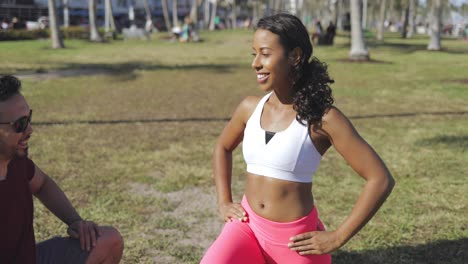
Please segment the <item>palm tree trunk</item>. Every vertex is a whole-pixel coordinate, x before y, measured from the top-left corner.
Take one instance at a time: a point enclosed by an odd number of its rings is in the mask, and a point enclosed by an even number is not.
[[[163,14],[166,26],[167,31],[170,32],[172,27],[169,17],[168,5],[167,0],[161,0],[163,12]]]
[[[390,0],[388,7],[387,19],[394,24],[396,22],[394,18],[395,18],[395,6],[394,8],[395,3],[394,0]]]
[[[377,39],[381,41],[384,39],[384,33],[385,29],[384,25],[385,21],[386,1],[387,0],[381,0],[380,5],[380,15],[377,35]]]
[[[63,0],[63,18],[64,16],[63,23],[63,27],[68,28],[69,26],[69,0]]]
[[[143,0],[144,7],[146,15],[146,20],[152,20],[152,17],[150,8],[148,0]]]
[[[350,0],[351,18],[351,49],[348,57],[352,60],[370,60],[368,49],[366,48],[363,36],[362,27],[361,13],[360,2],[359,0]]]
[[[190,17],[191,21],[196,25],[198,24],[198,1],[196,0],[191,0],[191,4]]]
[[[416,1],[414,0],[408,0],[410,1],[409,6],[409,26],[407,36],[407,38],[411,38],[415,33],[416,29],[416,13],[417,15]]]
[[[362,27],[363,29],[367,29],[367,16],[368,4],[367,0],[362,0]]]
[[[99,33],[97,28],[96,17],[96,4],[95,0],[89,0],[89,16],[90,36],[90,40],[94,42],[101,42],[102,40],[102,38]]]
[[[409,21],[409,17],[410,7],[408,2],[405,8],[404,15],[404,20],[402,28],[402,38],[407,38],[408,27]]]
[[[252,6],[253,4],[252,11],[252,24],[255,25],[256,25],[259,19],[258,10],[258,5],[257,0],[252,0]],[[281,0],[277,0],[279,1]]]
[[[235,0],[233,0],[233,2],[231,6],[231,16],[232,24],[232,28],[235,29],[237,28],[237,22],[236,5]]]
[[[209,27],[210,17],[210,5],[209,0],[204,0],[204,28],[208,28]]]
[[[152,18],[151,12],[148,0],[143,0],[144,7],[146,15],[146,19],[145,30],[150,31],[153,29]],[[149,27],[146,25],[150,25]]]
[[[333,12],[332,21],[335,26],[337,25],[339,16],[340,16],[340,13],[339,0],[336,0],[333,4]]]
[[[427,48],[429,50],[441,50],[441,29],[442,13],[442,9],[441,0],[433,0],[432,3],[431,11],[430,32],[430,41]]]
[[[110,32],[114,32],[115,30],[115,23],[113,15],[112,1],[110,0],[105,0],[105,31],[107,35]]]
[[[336,25],[335,23],[337,29],[343,29],[343,13],[346,7],[345,6],[343,2],[343,0],[337,0],[337,2],[336,6],[338,14],[337,13],[337,18]]]
[[[61,37],[60,37],[58,24],[57,21],[56,8],[55,1],[53,0],[48,0],[49,18],[50,22],[50,26],[52,43],[52,47],[53,49],[57,49],[64,48],[65,47]]]
[[[172,0],[172,15],[173,23],[174,27],[178,26],[179,23],[178,18],[177,1],[178,0]]]
[[[275,14],[281,12],[282,10],[281,11],[282,7],[282,0],[275,0],[274,11]]]
[[[214,0],[213,3],[211,14],[209,30],[212,31],[215,29],[215,22],[217,10],[217,0]]]

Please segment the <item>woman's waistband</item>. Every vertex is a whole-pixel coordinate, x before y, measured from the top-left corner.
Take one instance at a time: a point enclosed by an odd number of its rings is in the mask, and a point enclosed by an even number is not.
[[[244,194],[241,204],[245,210],[248,216],[248,224],[259,239],[259,236],[270,241],[286,245],[288,242],[290,237],[303,233],[317,230],[317,227],[319,222],[316,208],[314,206],[309,214],[299,219],[289,222],[278,222],[270,220],[256,214],[250,206],[245,195]]]

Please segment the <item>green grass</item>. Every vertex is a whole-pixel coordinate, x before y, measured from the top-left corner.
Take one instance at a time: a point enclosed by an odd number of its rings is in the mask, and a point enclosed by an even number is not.
[[[0,42],[0,73],[49,72],[54,70],[87,69],[101,70],[103,74],[60,78],[23,78],[23,92],[34,111],[34,133],[30,143],[32,159],[57,181],[83,216],[99,223],[118,227],[125,240],[124,263],[196,263],[223,226],[217,215],[211,157],[216,138],[237,104],[247,95],[260,95],[250,65],[252,31],[202,32],[203,43],[189,44],[173,43],[163,40],[163,34],[154,36],[152,41],[116,41],[104,44],[96,44],[80,41],[67,41],[65,50],[51,50],[49,41]],[[382,157],[395,177],[397,184],[390,198],[368,225],[339,251],[334,253],[335,263],[462,263],[467,260],[468,216],[467,144],[468,140],[468,85],[453,80],[467,79],[468,49],[467,42],[443,39],[443,52],[430,52],[425,50],[428,40],[425,36],[405,41],[394,35],[388,35],[383,43],[368,39],[371,58],[379,63],[346,63],[349,41],[346,36],[339,36],[334,47],[314,47],[314,54],[329,65],[330,74],[337,82],[332,86],[337,106],[347,114],[362,135]],[[334,150],[329,150],[314,178],[314,194],[321,217],[330,230],[336,228],[349,213],[363,185],[362,181]],[[35,228],[37,241],[65,233],[65,227],[36,201]],[[240,150],[236,150],[234,157],[233,190],[236,198],[241,197],[244,185],[244,164]]]

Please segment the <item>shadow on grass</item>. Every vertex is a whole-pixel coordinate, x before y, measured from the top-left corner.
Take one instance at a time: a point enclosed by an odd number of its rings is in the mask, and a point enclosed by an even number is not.
[[[418,51],[424,51],[427,49],[427,45],[420,44],[406,43],[397,43],[383,42],[375,40],[369,40],[367,43],[368,46],[374,49],[377,48],[388,48],[399,52],[405,54],[409,54]],[[341,44],[335,45],[339,48],[349,49],[350,45],[349,43],[343,43]]]
[[[142,119],[131,119],[109,120],[79,120],[57,121],[38,121],[33,123],[34,125],[39,126],[62,125],[87,124],[94,125],[121,124],[146,123],[159,123],[182,122],[226,122],[230,120],[229,116],[226,118],[214,117],[188,117],[186,118],[164,118]],[[424,115],[464,115],[468,114],[468,111],[461,111],[457,112],[430,112],[408,113],[384,114],[365,115],[355,116],[350,116],[349,119],[364,119],[387,118],[395,118],[410,117]]]
[[[444,240],[426,244],[411,246],[401,246],[390,248],[380,249],[358,252],[351,252],[339,251],[333,254],[333,263],[336,264],[362,263],[371,264],[438,264],[442,263],[447,264],[464,264],[468,263],[468,238],[464,238],[457,240]]]
[[[431,146],[440,144],[449,146],[449,147],[453,148],[457,148],[466,149],[468,145],[468,135],[453,136],[449,135],[440,135],[442,136],[438,136],[430,138],[418,140],[416,143],[417,145],[426,146]]]
[[[436,116],[453,115],[464,115],[468,114],[468,111],[449,111],[445,112],[413,112],[403,113],[375,114],[364,115],[354,116],[349,116],[350,119],[365,119],[384,118],[395,118],[410,117],[426,115]]]
[[[147,123],[160,123],[183,122],[226,122],[230,120],[230,118],[192,118],[166,118],[144,119],[132,119],[110,120],[81,120],[59,121],[42,121],[34,122],[33,125],[38,126],[63,125],[85,124],[94,125],[122,124]]]
[[[98,75],[112,75],[120,78],[133,79],[136,77],[134,72],[137,70],[181,70],[188,71],[201,69],[211,71],[218,74],[224,74],[231,73],[233,69],[240,67],[238,64],[209,64],[205,63],[181,65],[172,65],[156,64],[141,62],[129,62],[127,63],[97,64],[86,64],[74,63],[66,64],[65,66],[58,69],[52,69],[48,70],[44,69],[39,69],[32,71],[24,71],[13,74],[19,78],[47,79],[54,78],[59,78],[79,76]]]
[[[431,53],[438,52],[450,54],[468,54],[468,49],[456,48],[450,48],[444,47],[444,39],[442,42],[442,50],[438,51],[431,51],[427,50],[427,44],[406,43],[402,43],[384,42],[373,39],[367,42],[368,46],[372,48],[387,48],[399,52],[403,54],[410,54],[416,52],[426,52]],[[337,48],[349,48],[351,44],[347,43],[337,44]],[[371,56],[372,58],[372,53]]]

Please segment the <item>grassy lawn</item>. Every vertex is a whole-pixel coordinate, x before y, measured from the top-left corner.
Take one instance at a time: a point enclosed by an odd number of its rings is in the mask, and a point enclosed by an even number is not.
[[[84,217],[105,225],[113,225],[121,231],[125,241],[124,263],[196,263],[221,229],[223,224],[217,215],[216,200],[211,167],[212,150],[217,136],[238,103],[247,95],[261,95],[251,68],[251,31],[202,33],[203,43],[170,43],[157,34],[151,41],[119,41],[103,44],[94,44],[81,41],[66,41],[67,50],[51,50],[49,41],[0,42],[0,73],[23,74],[23,92],[34,111],[34,131],[30,151],[33,161],[57,181]],[[314,54],[329,65],[330,74],[337,82],[332,86],[337,106],[349,116],[360,133],[382,157],[395,177],[397,184],[392,195],[369,224],[340,250],[334,253],[334,263],[465,263],[468,259],[468,121],[468,42],[443,39],[444,52],[430,52],[425,50],[428,40],[425,36],[406,41],[390,34],[383,43],[369,39],[369,51],[375,63],[346,63],[349,41],[346,36],[339,36],[334,47],[315,47]],[[314,178],[314,197],[323,222],[333,231],[350,212],[364,183],[335,150],[329,150]],[[65,235],[66,227],[36,201],[35,218],[36,239],[40,241],[55,235]],[[233,188],[236,200],[243,194],[245,165],[239,148],[235,153]],[[57,71],[86,69],[99,74],[60,77],[46,74]]]

